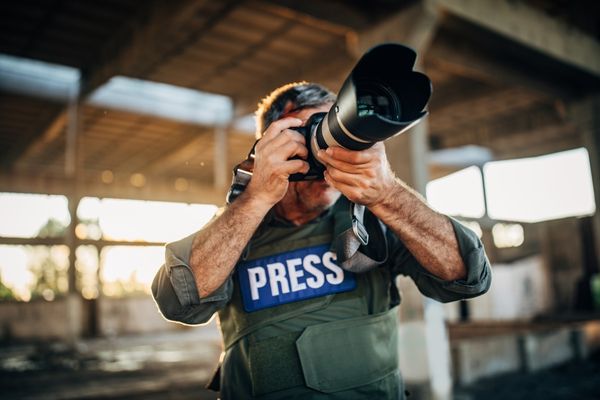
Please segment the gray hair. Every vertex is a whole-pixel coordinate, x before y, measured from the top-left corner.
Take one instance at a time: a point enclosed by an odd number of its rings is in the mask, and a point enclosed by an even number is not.
[[[257,139],[260,139],[265,131],[271,123],[279,119],[286,113],[307,108],[315,107],[336,102],[336,95],[324,86],[315,83],[303,82],[297,82],[284,85],[274,90],[259,103],[257,111],[255,112],[257,129],[256,134]]]

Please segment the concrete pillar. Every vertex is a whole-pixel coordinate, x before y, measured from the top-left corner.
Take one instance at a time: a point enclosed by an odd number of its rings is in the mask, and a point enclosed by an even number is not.
[[[80,153],[79,149],[80,143],[79,131],[80,131],[79,117],[80,107],[80,92],[81,82],[79,79],[71,88],[69,95],[69,102],[67,110],[66,142],[65,159],[65,175],[69,178],[75,178],[78,172],[79,161]]]
[[[600,163],[600,95],[595,95],[587,98],[574,104],[569,107],[569,117],[577,126],[582,137],[582,140],[589,154],[595,202],[596,206],[596,211],[592,218],[595,254],[598,266],[600,263]]]
[[[227,160],[228,153],[227,132],[228,130],[226,126],[221,125],[214,128],[214,137],[215,141],[214,154],[214,186],[219,189],[223,189],[227,186],[229,178],[228,163],[228,158]]]
[[[400,318],[400,364],[407,389],[415,399],[450,399],[452,395],[449,343],[444,320],[444,311],[441,303],[423,297],[410,279],[400,278],[399,284],[403,300]],[[423,59],[425,52],[435,33],[438,16],[428,8],[426,2],[419,2],[390,17],[377,26],[367,32],[362,32],[350,41],[350,51],[358,57],[370,47],[383,42],[398,42],[409,46],[416,50],[418,55],[417,64]],[[429,178],[428,167],[428,126],[426,118],[406,133],[386,141],[386,151],[391,165],[397,176],[423,195]]]
[[[70,222],[69,227],[66,233],[66,243],[69,248],[69,266],[68,273],[69,293],[76,293],[76,288],[75,254],[76,244],[76,235],[75,231],[78,219],[76,213],[80,198],[78,192],[78,183],[81,176],[81,161],[80,115],[80,100],[79,96],[80,92],[80,81],[77,81],[71,89],[67,114],[65,166],[65,175],[71,184],[68,193],[68,205],[70,217]]]
[[[413,354],[413,357],[418,357],[421,361],[426,361],[427,368],[423,371],[426,375],[412,377],[420,387],[419,398],[427,398],[439,400],[452,398],[452,382],[450,370],[451,366],[449,341],[444,319],[444,309],[441,303],[421,296],[421,302],[412,306],[422,308],[422,319],[413,320],[413,324],[423,326],[424,342],[420,354]],[[405,171],[408,169],[408,175],[404,177],[413,188],[425,196],[427,184],[429,180],[428,161],[428,122],[426,118],[404,135],[408,141],[408,146],[404,143],[404,152],[409,154],[401,160],[396,158],[397,153],[391,155],[396,166]],[[414,293],[419,293],[415,285],[404,283],[405,292],[410,291]],[[401,342],[401,347],[406,349],[410,344]],[[391,147],[397,147],[400,143],[396,142]],[[407,376],[407,387],[411,382]],[[415,360],[405,360],[411,364]],[[403,163],[404,167],[400,168],[399,163]]]
[[[82,152],[80,129],[80,95],[81,81],[77,81],[71,89],[67,115],[66,138],[65,169],[65,174],[70,184],[70,189],[68,195],[68,206],[70,217],[70,223],[66,232],[65,243],[69,249],[68,286],[67,308],[68,342],[73,346],[81,332],[82,319],[81,314],[82,299],[77,290],[76,283],[75,253],[77,244],[76,227],[78,222],[77,209],[80,200],[79,189],[82,172],[81,164]]]
[[[74,195],[68,196],[68,208],[70,216],[70,223],[66,233],[65,242],[69,249],[68,287],[69,293],[77,293],[76,282],[76,273],[75,264],[76,258],[75,253],[77,245],[76,228],[78,221],[76,212],[80,201],[80,198]]]
[[[594,241],[596,250],[596,260],[600,262],[600,213],[598,209],[600,208],[600,95],[595,95],[572,105],[569,109],[570,118],[578,127],[584,143],[590,157],[590,167],[592,171],[592,180],[594,187],[594,198],[596,202],[596,212],[592,218],[593,220]]]

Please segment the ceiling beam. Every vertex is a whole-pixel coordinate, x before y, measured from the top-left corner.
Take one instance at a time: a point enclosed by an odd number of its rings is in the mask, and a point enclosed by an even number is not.
[[[355,31],[349,35],[348,42],[350,52],[358,59],[363,54],[372,47],[378,44],[389,42],[396,42],[404,44],[415,49],[422,58],[435,34],[439,21],[438,14],[434,12],[421,2],[418,2],[410,6],[394,13],[375,24],[363,29]],[[422,62],[419,57],[417,62]]]
[[[350,71],[355,60],[346,50],[345,39],[340,36],[339,40],[334,40],[326,46],[316,49],[311,57],[298,64],[293,68],[287,68],[273,71],[272,78],[258,81],[255,85],[249,86],[239,96],[234,99],[235,111],[235,116],[240,117],[254,111],[259,100],[278,87],[284,84],[303,80],[320,83],[335,91],[339,90],[343,80]]]
[[[37,139],[30,143],[21,154],[13,163],[14,168],[18,169],[23,167],[27,163],[27,159],[38,154],[42,153],[47,146],[58,138],[64,133],[68,115],[68,109],[61,110],[46,128],[44,131]]]
[[[57,237],[36,237],[30,238],[12,237],[0,236],[0,244],[5,245],[46,246],[50,246],[66,244],[68,239],[63,236]],[[102,239],[98,240],[90,239],[82,239],[76,238],[75,240],[76,246],[83,245],[91,245],[100,247],[111,246],[164,246],[165,242],[127,241],[129,240],[106,240]]]
[[[269,2],[261,2],[265,10],[276,11],[287,14],[289,18],[303,18],[323,29],[323,25],[341,36],[324,47],[316,49],[313,56],[299,64],[296,68],[277,71],[273,71],[273,78],[268,80],[262,80],[254,86],[248,87],[246,91],[235,99],[236,109],[235,116],[242,116],[254,110],[259,99],[278,87],[289,82],[303,80],[318,82],[326,85],[332,90],[337,91],[359,57],[373,45],[387,41],[399,41],[407,44],[414,48],[425,49],[433,36],[437,22],[436,16],[419,3],[395,13],[390,17],[380,20],[377,24],[369,23],[352,23],[336,28],[337,20],[329,15],[331,11],[328,7],[324,7],[322,16],[315,10],[306,11],[312,6],[296,1],[287,11]],[[301,16],[305,12],[309,12],[310,16]],[[319,22],[319,18],[323,18],[323,22]]]
[[[208,131],[205,130],[198,132],[191,137],[187,136],[181,143],[172,150],[165,153],[159,158],[154,160],[148,164],[140,167],[139,170],[149,174],[155,174],[170,169],[176,164],[183,164],[188,160],[198,157],[202,152],[206,151],[210,152],[213,148],[207,148],[207,141],[211,141],[208,136]]]
[[[427,0],[431,7],[443,13],[449,13],[472,22],[526,46],[536,50],[597,77],[600,76],[600,43],[594,38],[559,19],[552,17],[521,2],[506,0]]]
[[[550,140],[545,140],[522,147],[511,147],[507,149],[498,149],[494,151],[496,161],[497,160],[508,160],[520,158],[536,157],[569,150],[575,149],[583,146],[579,136],[560,136]]]
[[[515,131],[507,131],[502,134],[499,133],[491,134],[487,130],[466,132],[461,135],[451,135],[442,138],[442,148],[451,148],[474,144],[480,146],[488,148],[493,152],[495,159],[500,159],[522,157],[526,155],[538,155],[550,152],[550,148],[555,149],[554,151],[567,148],[555,145],[558,143],[568,143],[574,147],[581,142],[576,125],[565,122],[561,124],[554,123],[523,130]]]
[[[253,6],[264,9],[264,10],[295,21],[299,21],[309,26],[313,26],[319,29],[326,29],[333,33],[344,34],[350,30],[362,30],[373,24],[373,21],[368,17],[364,11],[344,2],[335,1],[307,0],[300,1],[294,0],[265,0],[252,2]]]
[[[175,29],[187,20],[192,18],[201,6],[205,5],[208,0],[185,0],[176,2],[169,2],[155,1],[148,2],[149,6],[137,15],[130,19],[128,23],[116,29],[114,34],[96,54],[94,61],[89,63],[82,73],[78,98],[74,100],[81,104],[96,89],[116,75],[135,75],[139,71],[162,56],[162,52],[158,51],[158,43],[164,39],[164,33],[170,29]],[[17,165],[22,166],[30,155],[42,153],[45,148],[58,139],[65,130],[68,122],[69,105],[57,114],[47,127],[18,157]]]
[[[509,88],[511,87],[487,92],[480,96],[473,96],[460,101],[449,103],[442,107],[431,110],[430,127],[432,133],[442,133],[446,129],[451,129],[458,126],[477,121],[483,123],[493,117],[523,111],[537,104],[541,104],[548,101],[546,99],[533,92],[528,91],[521,88]]]
[[[569,138],[569,142],[581,143],[580,135],[575,125],[571,123],[564,123],[560,125],[552,125],[540,127],[536,129],[514,132],[509,135],[490,138],[488,145],[495,153],[499,157],[503,154],[521,151],[527,149],[530,151],[535,148],[538,154],[544,154],[545,152],[541,150],[545,144]]]
[[[112,77],[117,75],[136,76],[141,71],[145,70],[163,57],[170,49],[160,48],[159,44],[164,42],[165,32],[177,31],[187,21],[193,18],[200,9],[206,4],[209,0],[183,0],[175,2],[152,1],[145,13],[137,18],[132,19],[128,24],[117,31],[100,52],[98,58],[83,71],[81,95],[85,97]]]
[[[491,50],[477,46],[466,38],[452,34],[443,29],[435,38],[428,50],[426,57],[426,67],[440,69],[454,75],[483,82],[494,85],[500,85],[517,86],[533,90],[541,94],[559,98],[572,98],[572,88],[565,86],[563,82],[553,83],[536,73],[532,73],[531,68],[527,69],[514,62],[507,62]]]

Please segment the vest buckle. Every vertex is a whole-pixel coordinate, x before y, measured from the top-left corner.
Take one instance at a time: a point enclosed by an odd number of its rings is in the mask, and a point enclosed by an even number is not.
[[[366,229],[362,223],[362,222],[358,220],[354,215],[352,218],[352,229],[354,234],[361,243],[361,244],[365,246],[368,244],[369,240],[369,235]]]

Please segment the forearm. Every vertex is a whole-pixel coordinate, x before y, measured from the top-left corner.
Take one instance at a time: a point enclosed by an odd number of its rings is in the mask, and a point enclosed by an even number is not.
[[[432,210],[418,194],[397,178],[391,188],[381,201],[368,208],[398,236],[418,262],[433,275],[448,281],[466,278],[467,273],[466,268],[461,256],[457,240],[452,226],[447,217]]]
[[[194,240],[190,256],[190,264],[201,299],[212,293],[222,285],[229,277],[242,252],[271,206],[257,200],[246,192],[240,195],[223,213],[209,225],[197,234]]]

